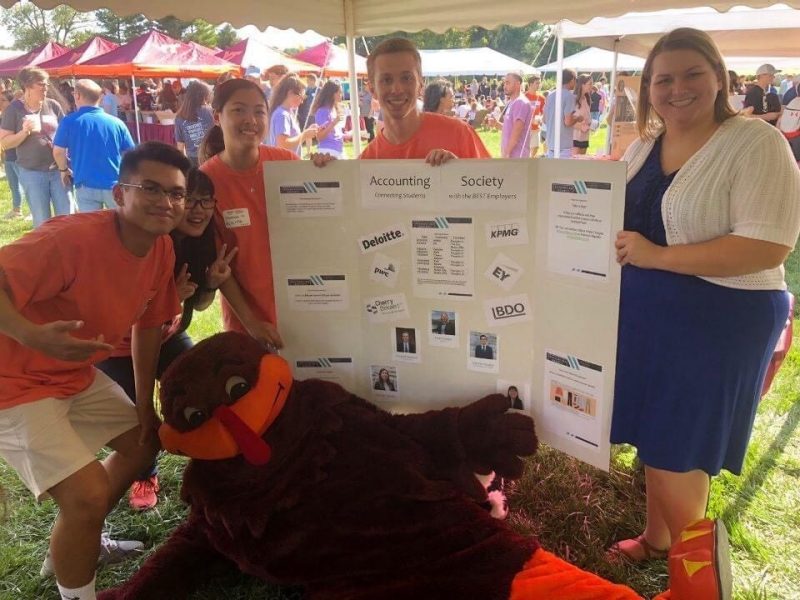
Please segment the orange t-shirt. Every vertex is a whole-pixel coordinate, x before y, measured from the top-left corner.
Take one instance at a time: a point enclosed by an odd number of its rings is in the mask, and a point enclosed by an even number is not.
[[[491,158],[478,134],[467,124],[455,118],[433,113],[422,113],[422,122],[417,131],[409,140],[402,144],[393,144],[388,141],[382,130],[360,155],[360,159],[424,159],[431,150],[438,149],[448,150],[460,158]]]
[[[298,160],[298,156],[287,150],[261,145],[258,165],[246,170],[235,170],[226,165],[217,154],[203,164],[200,169],[213,180],[217,202],[214,218],[218,237],[230,250],[236,246],[239,250],[231,265],[232,273],[240,287],[247,303],[257,318],[276,325],[276,314],[265,190],[262,165],[263,161]],[[223,297],[221,301],[224,327],[226,331],[246,332],[228,303]]]
[[[535,117],[543,115],[545,102],[546,100],[544,96],[538,93],[526,92],[525,95],[529,101],[533,110],[532,112],[531,129],[533,131],[539,130],[542,122],[537,122]]]
[[[20,239],[0,249],[0,285],[21,315],[33,323],[42,324],[59,320],[83,320],[84,326],[70,335],[86,340],[102,334],[106,342],[117,346],[135,322],[145,328],[160,326],[181,311],[173,279],[174,255],[171,239],[165,235],[158,238],[146,256],[137,258],[122,245],[117,229],[117,212],[110,210],[53,218]],[[0,333],[0,410],[47,397],[65,398],[81,392],[92,384],[95,372],[92,365],[107,358],[111,353],[99,352],[83,362],[60,361],[22,345]]]

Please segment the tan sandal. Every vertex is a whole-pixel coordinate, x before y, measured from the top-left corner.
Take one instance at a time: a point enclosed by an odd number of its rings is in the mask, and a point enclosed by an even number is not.
[[[613,562],[622,559],[633,563],[657,560],[666,560],[670,549],[659,549],[655,547],[646,540],[644,534],[641,534],[634,538],[623,540],[612,545],[607,552],[607,558]],[[631,546],[624,550],[623,545]]]

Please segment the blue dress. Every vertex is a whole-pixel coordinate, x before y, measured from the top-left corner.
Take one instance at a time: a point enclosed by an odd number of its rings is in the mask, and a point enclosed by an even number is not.
[[[699,469],[715,476],[722,468],[740,474],[766,371],[789,311],[788,293],[774,290],[744,290],[723,287],[696,277],[626,265],[622,270],[617,365],[611,443],[629,443],[637,448],[640,460],[651,467],[677,472]],[[654,243],[667,246],[661,211],[663,196],[676,174],[664,175],[660,164],[661,142],[659,138],[644,165],[627,186],[624,229],[638,232]]]

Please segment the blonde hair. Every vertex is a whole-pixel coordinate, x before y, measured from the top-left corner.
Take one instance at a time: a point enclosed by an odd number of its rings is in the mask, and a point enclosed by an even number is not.
[[[679,50],[690,50],[701,54],[713,69],[720,83],[720,88],[715,99],[714,108],[714,120],[720,123],[738,114],[730,105],[728,97],[728,73],[721,54],[710,36],[704,32],[693,28],[678,28],[662,36],[656,43],[649,54],[642,72],[636,119],[637,132],[643,140],[652,140],[658,136],[664,125],[663,121],[650,104],[650,87],[654,59],[663,52]]]

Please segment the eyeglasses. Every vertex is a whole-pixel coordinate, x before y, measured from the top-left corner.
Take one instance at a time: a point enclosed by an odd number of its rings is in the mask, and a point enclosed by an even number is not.
[[[198,203],[204,209],[213,209],[216,207],[217,201],[215,197],[211,196],[187,196],[185,200],[185,208],[189,210],[193,209]]]
[[[179,188],[167,190],[160,185],[154,182],[147,181],[141,184],[123,183],[118,184],[123,187],[135,188],[141,190],[150,201],[155,202],[166,196],[171,204],[175,206],[183,205],[186,199],[186,190]]]

